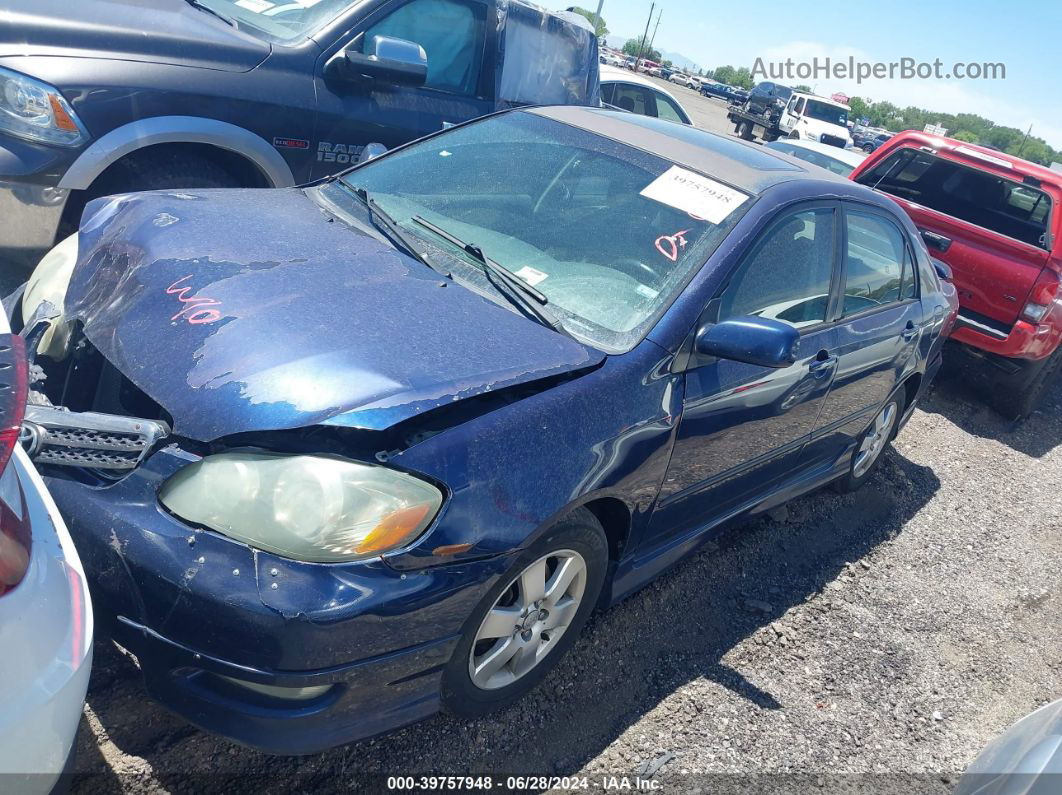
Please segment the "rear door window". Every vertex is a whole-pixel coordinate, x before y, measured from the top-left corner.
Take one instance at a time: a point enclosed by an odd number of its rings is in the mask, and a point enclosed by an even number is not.
[[[895,224],[876,214],[846,209],[847,243],[845,265],[844,316],[848,316],[880,306],[900,301],[904,292],[905,283],[904,272],[908,262],[908,248],[903,236]]]
[[[931,153],[905,147],[898,150],[859,177],[859,182],[1005,236],[1042,248],[1047,248],[1047,233],[1051,207],[1050,197],[1039,189],[939,157]]]

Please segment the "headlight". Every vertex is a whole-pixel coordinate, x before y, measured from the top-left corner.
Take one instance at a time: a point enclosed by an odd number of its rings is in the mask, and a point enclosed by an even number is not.
[[[432,522],[442,503],[442,494],[429,483],[395,470],[334,458],[299,455],[282,455],[246,452],[211,455],[178,471],[161,487],[160,502],[179,517],[210,528],[254,547],[293,559],[311,562],[340,562],[375,557],[410,543]]]
[[[26,139],[65,146],[76,146],[88,138],[87,132],[74,112],[60,92],[52,86],[11,70],[0,68],[0,130]]]
[[[78,257],[78,235],[74,234],[65,239],[48,252],[41,260],[29,278],[22,299],[22,323],[26,324],[42,302],[47,301],[62,312],[69,283]],[[70,326],[61,315],[44,334],[37,346],[37,352],[58,360],[65,358],[70,335]]]

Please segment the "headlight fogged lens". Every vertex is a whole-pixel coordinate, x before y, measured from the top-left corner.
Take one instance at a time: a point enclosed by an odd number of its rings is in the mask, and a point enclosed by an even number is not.
[[[0,130],[26,139],[67,146],[76,146],[88,138],[87,134],[79,119],[61,93],[52,86],[15,71],[0,68]]]
[[[334,458],[245,452],[213,455],[181,469],[162,486],[159,499],[169,510],[185,520],[208,527],[251,546],[297,560],[313,562],[342,562],[374,557],[409,544],[432,522],[442,503],[442,493],[429,483],[395,470]]]

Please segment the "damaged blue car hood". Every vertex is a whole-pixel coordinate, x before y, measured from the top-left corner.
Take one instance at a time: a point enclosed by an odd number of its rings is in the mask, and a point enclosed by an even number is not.
[[[172,416],[176,434],[205,441],[240,432],[293,428],[322,423],[378,430],[463,398],[592,366],[603,360],[603,354],[514,313],[443,277],[371,236],[335,220],[299,189],[139,193],[100,200],[88,206],[81,228],[78,259],[65,300],[66,317],[82,322],[85,335],[104,357]]]

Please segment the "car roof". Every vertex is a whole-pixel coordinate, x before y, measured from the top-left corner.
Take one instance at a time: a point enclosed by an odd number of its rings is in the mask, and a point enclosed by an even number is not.
[[[777,184],[798,180],[811,180],[849,186],[874,194],[869,189],[861,188],[850,181],[804,161],[735,138],[664,120],[613,110],[580,106],[545,106],[526,109],[522,112],[534,113],[655,154],[688,169],[703,173],[753,195],[758,195]]]
[[[775,143],[791,145],[796,148],[802,148],[818,152],[826,156],[834,158],[854,167],[860,165],[866,156],[863,152],[858,152],[819,142],[794,139],[780,139]]]
[[[982,170],[986,170],[998,175],[1019,178],[1028,176],[1055,186],[1062,187],[1062,174],[1046,167],[997,150],[947,137],[935,136],[918,131],[906,131],[895,134],[890,138],[887,151],[891,153],[903,145],[925,148],[935,153],[945,153],[953,160]]]
[[[681,106],[681,102],[670,92],[653,81],[627,70],[601,65],[600,70],[600,83],[610,83],[623,82],[631,84],[647,86],[658,92],[667,96]]]

